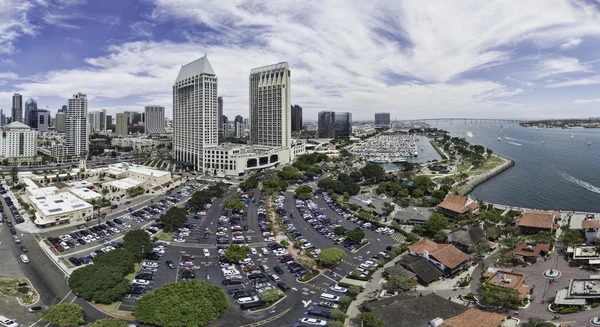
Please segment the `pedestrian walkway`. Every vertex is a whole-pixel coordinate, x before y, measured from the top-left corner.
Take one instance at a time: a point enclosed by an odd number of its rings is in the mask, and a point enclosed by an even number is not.
[[[398,232],[395,233],[391,235],[392,239],[393,239],[400,243],[404,242],[406,240],[406,236]]]

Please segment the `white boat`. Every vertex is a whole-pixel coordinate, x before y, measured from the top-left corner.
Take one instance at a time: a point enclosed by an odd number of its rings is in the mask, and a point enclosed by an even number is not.
[[[588,139],[587,141],[587,145],[591,145],[591,143]]]
[[[574,135],[572,133],[571,135],[571,139],[574,139]]]
[[[500,141],[502,140],[501,137],[498,137],[497,140]]]
[[[541,141],[542,144],[544,144],[544,141]]]

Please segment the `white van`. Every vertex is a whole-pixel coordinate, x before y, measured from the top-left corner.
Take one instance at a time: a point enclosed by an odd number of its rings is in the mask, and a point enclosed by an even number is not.
[[[274,274],[269,275],[269,277],[276,283],[280,282],[281,280],[281,279],[278,275]]]
[[[237,303],[240,304],[242,304],[256,302],[259,300],[257,296],[253,296],[251,297],[245,297],[237,299]]]
[[[320,297],[322,299],[329,301],[340,302],[341,300],[342,299],[338,296],[327,293],[322,293]]]

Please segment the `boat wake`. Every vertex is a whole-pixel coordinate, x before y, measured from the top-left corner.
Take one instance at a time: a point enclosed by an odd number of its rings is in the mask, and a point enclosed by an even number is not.
[[[520,141],[520,140],[506,136],[504,136],[504,139],[516,141]]]
[[[473,137],[473,133],[469,131],[465,133],[467,134],[466,135],[472,138]]]
[[[508,141],[505,143],[510,144],[517,146],[521,146],[523,145],[515,142],[513,142]]]
[[[600,194],[600,187],[595,186],[587,182],[578,179],[568,174],[563,172],[562,174],[563,178],[564,178],[570,182],[571,182],[588,190],[589,191]]]

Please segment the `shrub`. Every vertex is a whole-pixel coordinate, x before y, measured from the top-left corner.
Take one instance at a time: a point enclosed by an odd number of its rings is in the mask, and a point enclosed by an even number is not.
[[[565,307],[567,308],[562,308],[558,310],[558,313],[563,314],[568,314],[577,312],[578,311],[574,308],[570,307]]]

